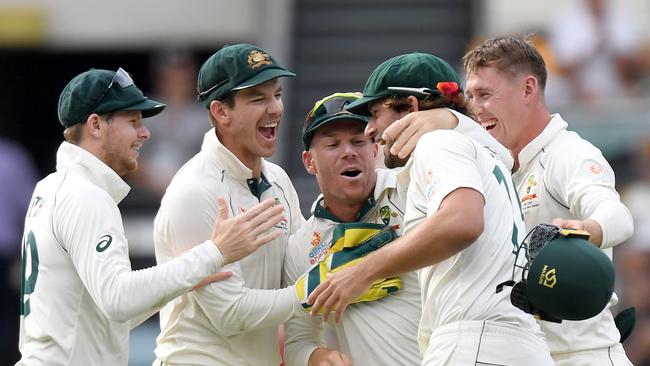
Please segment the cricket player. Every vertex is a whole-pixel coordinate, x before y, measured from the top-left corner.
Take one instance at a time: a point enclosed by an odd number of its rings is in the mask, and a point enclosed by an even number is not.
[[[374,223],[392,227],[397,233],[402,234],[406,187],[401,184],[396,171],[374,168],[378,147],[364,134],[367,118],[342,110],[344,106],[358,99],[360,95],[349,93],[336,93],[319,101],[307,117],[303,131],[303,163],[310,174],[315,175],[322,193],[313,206],[312,218],[290,239],[284,266],[286,283],[293,284],[306,270],[327,257],[334,231],[343,223],[348,223],[355,230],[354,223]],[[419,365],[421,361],[416,337],[418,324],[421,315],[419,287],[415,271],[400,275],[403,289],[380,299],[360,303],[350,307],[338,324],[331,323],[340,349],[329,349],[323,344],[321,318],[294,318],[285,323],[285,358],[287,365]]]
[[[513,251],[525,234],[523,218],[514,188],[507,169],[496,155],[472,139],[456,131],[440,130],[422,135],[406,168],[411,169],[405,217],[405,235],[395,242],[368,255],[361,265],[352,266],[333,274],[312,293],[308,302],[314,305],[311,313],[336,311],[336,318],[340,319],[349,302],[365,291],[374,280],[418,269],[423,303],[418,336],[424,365],[468,365],[487,364],[520,365],[551,365],[552,361],[540,330],[532,316],[516,308],[510,303],[509,292],[495,293],[496,285],[510,278],[515,258]],[[429,54],[413,53],[393,58],[383,63],[374,70],[364,88],[364,98],[350,104],[347,108],[353,112],[368,110],[372,119],[398,118],[391,106],[392,100],[406,102],[413,111],[418,111],[422,100],[445,97],[463,105],[458,76],[445,61]],[[394,88],[428,88],[433,92],[430,97]]]
[[[161,332],[157,340],[155,365],[279,365],[281,360],[278,350],[278,326],[295,314],[304,314],[293,287],[281,289],[282,270],[288,239],[304,222],[295,189],[286,173],[278,166],[264,159],[275,151],[283,111],[281,78],[294,76],[266,51],[253,45],[237,44],[224,47],[211,56],[201,67],[198,78],[199,99],[207,109],[214,128],[206,133],[200,152],[184,165],[172,180],[163,198],[153,226],[157,263],[166,263],[210,236],[210,225],[217,213],[214,197],[225,196],[234,216],[244,214],[261,201],[271,199],[284,208],[286,219],[274,226],[283,234],[244,260],[233,263],[223,268],[233,273],[232,277],[216,286],[210,285],[182,296],[169,304],[161,313]]]
[[[246,217],[227,220],[224,201],[220,222],[209,235],[191,250],[164,265],[136,271],[131,270],[128,254],[128,248],[118,204],[128,193],[130,187],[120,178],[137,167],[138,150],[151,135],[141,120],[161,112],[165,105],[147,98],[135,85],[129,74],[120,67],[117,72],[95,69],[81,73],[71,80],[60,95],[58,106],[59,119],[64,128],[65,140],[58,149],[56,171],[39,182],[34,191],[26,217],[23,242],[22,266],[20,350],[23,358],[16,365],[128,365],[129,331],[171,299],[189,291],[207,277],[208,282],[225,278],[224,274],[212,275],[226,264],[238,260],[280,234],[264,233],[283,218],[283,213],[270,202],[258,206]]]
[[[509,37],[498,37],[486,41],[464,56],[464,65],[467,72],[467,93],[471,110],[484,128],[511,151],[515,159],[515,169],[512,178],[516,186],[528,231],[540,223],[552,223],[562,227],[589,231],[591,242],[602,249],[611,259],[612,247],[628,239],[633,234],[633,219],[627,208],[622,204],[615,188],[615,178],[613,170],[597,148],[574,132],[567,131],[567,122],[558,114],[550,114],[545,104],[544,91],[547,76],[545,64],[539,52],[525,40]],[[609,305],[598,316],[582,321],[564,321],[560,324],[540,321],[556,365],[631,365],[620,342],[620,335],[609,308],[619,301],[614,293]]]

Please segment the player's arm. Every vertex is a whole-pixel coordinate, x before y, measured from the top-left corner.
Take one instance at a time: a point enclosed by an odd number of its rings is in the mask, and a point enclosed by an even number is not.
[[[482,194],[470,188],[460,188],[447,195],[440,205],[440,209],[407,234],[392,243],[371,254],[358,265],[352,266],[332,275],[310,295],[309,303],[313,303],[312,314],[317,314],[322,306],[325,312],[324,317],[326,320],[329,312],[336,308],[336,320],[339,321],[348,304],[353,300],[368,290],[371,284],[378,279],[390,277],[438,263],[460,252],[476,240],[483,230],[483,209],[484,203]]]
[[[321,318],[314,318],[304,315],[294,317],[285,322],[285,349],[284,358],[287,366],[326,365],[331,359],[335,359],[335,355],[330,354],[332,350],[324,349],[323,330]],[[283,286],[293,285],[297,280],[307,269],[307,265],[300,265],[301,262],[300,258],[305,246],[309,246],[309,242],[305,242],[304,234],[305,230],[300,230],[290,237],[286,256],[283,267]],[[340,361],[343,356],[339,356]]]
[[[610,165],[594,147],[590,146],[581,146],[582,151],[573,155],[573,159],[554,159],[548,164],[545,174],[545,179],[551,183],[549,189],[554,198],[559,200],[567,206],[573,216],[583,218],[579,220],[569,220],[565,218],[556,218],[553,223],[561,227],[585,230],[591,234],[590,241],[603,249],[615,246],[626,240],[632,236],[634,228],[632,215],[621,201],[618,193],[615,188],[615,178],[614,173]]]
[[[141,317],[160,307],[173,298],[188,291],[205,279],[220,270],[227,260],[231,260],[262,244],[267,239],[262,239],[243,252],[230,249],[225,250],[230,257],[225,258],[215,243],[229,243],[222,248],[230,248],[232,241],[241,240],[242,233],[232,228],[242,224],[232,221],[224,221],[218,224],[220,228],[213,233],[212,238],[196,246],[175,260],[162,265],[132,272],[128,254],[128,244],[123,232],[120,213],[103,191],[95,190],[79,190],[66,199],[60,200],[54,216],[57,237],[70,256],[84,285],[95,302],[106,315],[113,320],[122,322]],[[238,244],[250,245],[246,239]]]
[[[255,289],[247,288],[239,261],[225,266],[222,270],[234,273],[229,279],[208,285],[189,293],[203,310],[213,327],[226,337],[283,323],[297,311],[301,311],[297,296],[293,287],[282,289]],[[211,192],[197,191],[200,187],[186,186],[181,189],[168,191],[162,202],[154,227],[156,234],[156,251],[160,249],[162,239],[169,248],[164,248],[173,256],[182,255],[192,243],[209,236],[212,229],[210,223],[214,221],[218,209],[210,200]],[[190,201],[193,214],[189,219],[186,208]],[[270,264],[279,270],[281,264]],[[247,213],[235,216],[237,218]]]
[[[386,246],[371,254],[359,265],[350,267],[332,275],[309,296],[309,303],[313,303],[312,314],[317,314],[322,306],[325,312],[324,319],[332,309],[336,309],[336,318],[339,322],[348,303],[367,290],[372,282],[378,279],[393,276],[438,263],[454,255],[473,243],[483,233],[484,221],[484,199],[479,175],[472,157],[475,153],[473,144],[465,137],[453,132],[437,132],[424,136],[422,145],[418,146],[411,171],[412,176],[408,194],[422,197],[427,203],[426,207],[413,208],[426,211],[427,217],[416,227],[390,245]],[[432,172],[445,172],[442,176],[429,177]]]
[[[409,113],[389,126],[383,133],[382,139],[391,145],[391,154],[398,155],[401,159],[407,157],[415,148],[418,141],[425,133],[437,130],[454,130],[463,134],[475,140],[493,152],[504,164],[511,171],[514,161],[509,151],[488,133],[480,124],[469,117],[452,109],[446,108],[437,108],[435,109],[425,110]]]

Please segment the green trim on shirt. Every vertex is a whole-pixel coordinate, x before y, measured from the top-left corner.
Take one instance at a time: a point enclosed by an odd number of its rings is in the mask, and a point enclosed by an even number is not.
[[[265,176],[262,173],[259,181],[255,178],[251,178],[246,180],[251,193],[261,201],[261,197],[263,193],[267,190],[271,188],[271,185]]]
[[[323,206],[323,196],[317,202],[314,209],[313,215],[318,218],[321,218],[340,223],[344,223],[346,221],[341,220]],[[371,209],[375,207],[376,203],[374,196],[370,196],[365,202],[363,206],[360,211],[352,222],[360,222]]]

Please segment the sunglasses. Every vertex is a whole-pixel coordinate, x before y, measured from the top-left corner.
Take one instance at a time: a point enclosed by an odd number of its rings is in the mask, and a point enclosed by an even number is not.
[[[325,115],[332,115],[343,112],[348,113],[344,108],[347,105],[360,98],[359,95],[354,93],[336,93],[334,94],[322,99],[316,103],[314,107],[309,113],[306,122],[306,127],[312,123],[312,121],[318,117]]]
[[[93,110],[98,106],[101,101],[106,95],[111,88],[117,83],[121,88],[125,88],[129,86],[134,85],[134,82],[132,78],[129,73],[120,67],[116,72],[113,78],[102,94],[98,99],[92,109]]]

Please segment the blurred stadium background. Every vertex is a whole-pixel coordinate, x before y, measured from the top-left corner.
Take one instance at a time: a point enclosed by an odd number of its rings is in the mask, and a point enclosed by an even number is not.
[[[159,120],[148,120],[153,136],[141,153],[142,171],[127,179],[133,186],[132,193],[121,205],[135,269],[155,264],[151,231],[160,196],[175,170],[199,149],[202,135],[209,127],[207,113],[193,101],[197,67],[224,44],[251,43],[264,47],[298,76],[285,82],[285,109],[279,146],[272,160],[286,168],[299,192],[305,216],[317,192],[316,181],[306,174],[300,160],[302,120],[314,101],[333,92],[361,90],[369,73],[382,61],[403,52],[422,51],[439,55],[460,68],[460,60],[466,50],[481,39],[499,34],[531,34],[549,64],[548,104],[553,112],[561,112],[572,128],[601,149],[617,172],[617,186],[636,217],[636,237],[615,249],[619,296],[623,305],[638,307],[637,330],[624,345],[635,365],[650,365],[650,23],[650,3],[644,0],[603,0],[602,23],[593,21],[592,10],[600,0],[550,0],[542,2],[519,2],[502,0],[213,0],[170,1],[0,0],[0,200],[0,278],[3,284],[0,290],[0,364],[13,364],[17,358],[18,291],[20,284],[20,237],[27,198],[23,192],[55,168],[55,152],[63,137],[56,110],[59,93],[71,77],[90,68],[127,69],[143,92],[169,104]],[[131,337],[130,366],[151,365],[158,327],[156,316],[135,329]]]

